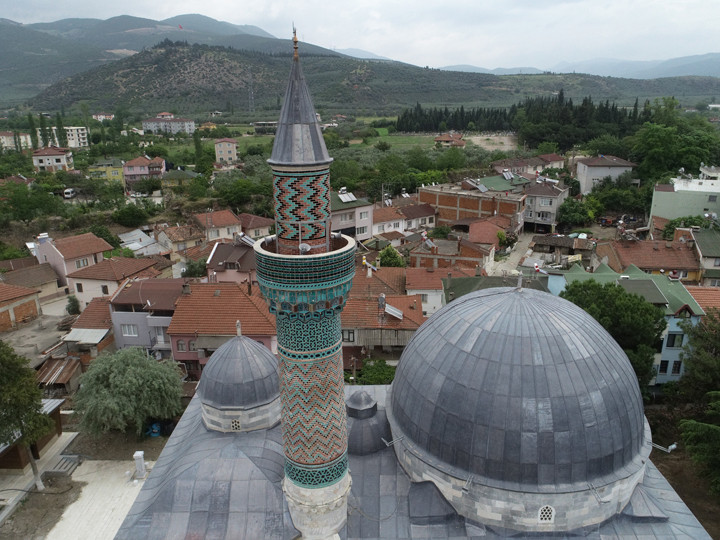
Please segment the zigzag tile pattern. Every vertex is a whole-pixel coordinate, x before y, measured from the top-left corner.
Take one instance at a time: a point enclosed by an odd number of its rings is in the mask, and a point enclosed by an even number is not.
[[[329,357],[315,362],[295,362],[281,357],[281,379],[282,423],[285,451],[286,457],[299,467],[305,465],[310,469],[316,469],[332,462],[344,455],[347,449],[347,436],[346,413],[344,399],[341,353],[339,352]]]
[[[324,239],[326,234],[326,223],[330,217],[329,194],[330,187],[329,180],[329,171],[325,171],[320,174],[316,174],[287,176],[276,173],[273,178],[275,198],[275,213],[278,226],[278,238],[285,240],[297,240],[302,232],[302,240],[309,240]],[[303,221],[313,221],[316,223],[306,223],[299,225]]]

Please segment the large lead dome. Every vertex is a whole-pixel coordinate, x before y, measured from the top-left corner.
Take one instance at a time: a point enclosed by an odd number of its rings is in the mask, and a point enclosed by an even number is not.
[[[458,478],[469,478],[488,486],[532,492],[550,492],[604,484],[631,475],[640,468],[647,450],[643,405],[634,371],[626,355],[608,333],[587,313],[568,301],[546,293],[526,289],[496,288],[475,292],[452,302],[429,319],[418,331],[404,351],[392,387],[389,414],[395,439],[404,436],[425,462]]]

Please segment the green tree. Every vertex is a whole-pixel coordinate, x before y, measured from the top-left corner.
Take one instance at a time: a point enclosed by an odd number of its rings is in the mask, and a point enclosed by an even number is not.
[[[384,249],[380,251],[379,256],[380,265],[383,267],[405,267],[406,265],[404,258],[400,254],[395,248],[388,244]]]
[[[44,486],[29,446],[49,432],[53,425],[52,420],[42,412],[41,392],[37,384],[36,373],[29,365],[29,360],[15,353],[14,349],[4,342],[0,340],[0,371],[2,375],[0,379],[0,444],[11,444],[16,441],[26,450],[34,476],[37,489],[43,490]]]
[[[685,419],[680,421],[679,425],[683,440],[694,461],[704,466],[711,483],[711,489],[715,494],[720,494],[720,391],[714,391],[707,394],[709,405],[705,412],[705,422],[694,419]]]
[[[584,225],[591,221],[586,205],[583,202],[573,198],[568,198],[558,207],[557,220],[559,225],[571,228],[572,227]]]
[[[207,275],[206,266],[206,258],[202,258],[197,261],[188,260],[184,269],[182,270],[181,275],[183,278],[188,277],[204,277]]]
[[[51,132],[48,128],[46,120],[44,114],[39,114],[39,123],[40,137],[43,148],[49,146],[52,141],[51,138]]]
[[[126,348],[111,354],[102,355],[93,361],[86,372],[81,378],[81,384],[75,398],[75,410],[80,416],[80,429],[94,435],[100,435],[111,430],[127,431],[132,430],[140,436],[147,419],[170,419],[182,410],[180,400],[182,393],[181,373],[173,361],[158,361],[147,355],[141,348]]]
[[[358,371],[356,378],[355,384],[368,385],[386,385],[392,383],[395,375],[396,368],[388,365],[384,359],[375,359],[373,360],[365,360],[362,369]]]
[[[30,135],[31,143],[33,149],[38,149],[38,136],[34,120],[32,113],[28,113],[28,122]]]
[[[96,236],[103,239],[109,243],[114,248],[119,248],[121,244],[120,238],[112,233],[107,226],[103,225],[97,225],[97,224],[89,227],[85,232],[91,232]]]
[[[451,231],[450,227],[446,225],[440,225],[431,230],[429,234],[430,238],[447,239]]]
[[[551,154],[559,152],[559,146],[556,142],[546,141],[538,144],[536,152],[538,155]]]
[[[57,112],[56,119],[56,129],[59,147],[66,148],[68,144],[67,133],[64,126],[61,114]]]
[[[671,220],[664,226],[662,235],[664,240],[671,240],[674,238],[675,228],[696,227],[708,228],[712,226],[712,222],[700,215],[695,216],[685,216]]]
[[[112,213],[112,220],[121,225],[128,227],[137,227],[142,224],[145,223],[148,218],[147,212],[142,208],[134,204],[128,204]]]
[[[699,400],[709,392],[720,390],[720,310],[709,308],[698,324],[694,325],[687,319],[680,325],[688,337],[687,343],[683,348],[681,358],[684,364],[684,374],[680,381],[681,389],[686,396],[695,401]]]
[[[380,151],[382,152],[386,152],[390,150],[391,146],[387,141],[381,141],[383,140],[376,142],[375,148]]]
[[[79,301],[76,296],[72,295],[68,297],[66,306],[66,310],[68,314],[73,315],[78,315],[81,313]]]
[[[575,281],[568,284],[560,296],[574,303],[586,311],[602,325],[628,355],[636,374],[642,391],[646,391],[648,385],[653,376],[653,354],[661,339],[661,335],[667,325],[663,310],[655,306],[636,294],[631,294],[615,283],[600,284],[593,280],[583,282]]]

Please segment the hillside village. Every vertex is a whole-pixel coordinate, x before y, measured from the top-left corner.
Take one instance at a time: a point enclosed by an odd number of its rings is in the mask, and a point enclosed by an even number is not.
[[[335,115],[324,123],[318,114],[315,122],[335,166],[329,164],[327,243],[346,237],[356,242],[350,288],[339,316],[343,376],[348,387],[363,380],[363,370],[381,364],[396,367],[413,336],[442,308],[478,291],[504,287],[544,292],[557,297],[573,285],[591,282],[616,285],[662,311],[666,327],[652,354],[652,375],[641,390],[646,399],[661,402],[676,391],[685,373],[689,325],[696,326],[720,310],[720,162],[699,162],[697,169],[650,172],[656,163],[647,152],[636,161],[607,153],[584,141],[562,146],[548,139],[531,151],[520,148],[491,151],[476,142],[493,141],[499,133],[449,128],[421,134],[404,153],[392,154],[393,130],[351,123],[344,115]],[[96,111],[92,127],[58,125],[0,132],[0,207],[4,211],[0,275],[0,338],[29,360],[43,393],[46,412],[57,428],[34,446],[39,460],[63,437],[61,410],[69,408],[85,374],[99,356],[136,347],[156,359],[173,361],[181,373],[188,403],[214,354],[239,337],[248,338],[276,357],[283,348],[274,304],[267,301],[260,250],[279,243],[283,210],[273,196],[281,187],[280,174],[271,177],[266,161],[276,159],[277,148],[264,139],[283,127],[272,121],[231,129],[210,121],[202,125],[171,112],[115,126],[115,114]],[[28,472],[31,461],[17,444],[0,445],[0,488],[3,471]],[[415,167],[423,156],[432,162],[460,159],[442,169]],[[373,166],[360,165],[362,158],[349,152],[361,148],[375,157]],[[373,170],[364,177],[347,174],[349,168]],[[298,255],[315,248],[298,243]],[[517,141],[517,133],[502,134]]]

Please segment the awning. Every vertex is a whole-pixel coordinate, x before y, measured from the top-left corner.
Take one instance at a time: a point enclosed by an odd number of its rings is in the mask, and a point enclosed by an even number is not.
[[[92,345],[97,345],[108,333],[110,329],[81,329],[78,328],[70,330],[72,331],[61,339],[67,342],[77,342],[81,344]]]

